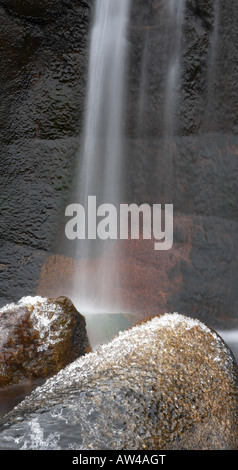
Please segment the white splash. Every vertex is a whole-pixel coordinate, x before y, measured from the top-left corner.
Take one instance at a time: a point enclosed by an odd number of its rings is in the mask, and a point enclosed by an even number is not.
[[[22,297],[18,302],[12,302],[8,304],[7,304],[0,309],[0,313],[13,309],[20,306],[33,307],[37,304],[40,303],[41,303],[47,300],[48,299],[40,296],[24,296],[26,297]]]
[[[35,450],[60,450],[60,446],[59,448],[57,444],[60,438],[60,434],[58,433],[52,433],[46,438],[44,438],[44,431],[40,425],[40,424],[37,418],[34,418],[36,419],[31,419],[33,420],[29,422],[30,432],[30,439],[28,440],[24,440],[24,443],[20,450],[26,450],[30,448],[30,449]],[[23,436],[22,439],[23,441]]]

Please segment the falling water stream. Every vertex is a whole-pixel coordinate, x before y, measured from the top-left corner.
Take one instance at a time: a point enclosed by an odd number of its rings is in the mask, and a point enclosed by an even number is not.
[[[88,196],[96,196],[96,204],[112,204],[117,207],[123,194],[123,153],[124,149],[123,128],[123,116],[125,92],[125,81],[127,50],[127,30],[130,0],[96,0],[90,45],[90,56],[88,78],[88,89],[85,114],[85,125],[82,149],[79,153],[80,167],[78,178],[76,198],[88,213],[88,226],[94,223],[95,209],[88,205]],[[74,278],[74,291],[71,298],[82,312],[98,311],[111,311],[118,310],[115,294],[112,301],[112,286],[119,283],[118,275],[116,267],[117,249],[109,240],[91,240],[88,232],[88,239],[82,242],[78,241],[77,250],[82,261],[82,268],[76,270]],[[93,274],[86,269],[91,258],[96,258]]]
[[[204,121],[204,125],[205,129],[209,129],[209,122],[212,122],[214,118],[215,107],[216,101],[216,80],[219,73],[217,70],[217,59],[219,43],[219,36],[220,14],[220,0],[216,0],[214,3],[213,16],[213,29],[210,38],[210,42],[208,56],[208,65],[207,88],[207,99],[205,113]]]
[[[96,207],[88,203],[88,196],[96,196],[96,204],[113,204],[118,208],[124,193],[124,180],[123,176],[125,155],[123,122],[126,91],[127,49],[127,29],[130,10],[130,0],[99,0],[95,3],[95,7],[90,44],[90,54],[88,78],[88,89],[85,112],[85,124],[82,148],[79,154],[80,167],[77,184],[77,199],[88,212],[88,225],[94,225]],[[120,257],[119,244],[109,240],[91,240],[88,232],[88,239],[77,243],[77,256],[81,257],[80,267],[75,270],[74,283],[74,291],[71,297],[77,307],[83,312],[108,312],[112,313],[121,312],[120,293],[120,277],[117,264]],[[167,72],[165,76],[163,147],[162,157],[165,162],[163,166],[166,171],[164,182],[166,189],[166,194],[170,195],[169,187],[172,183],[172,148],[176,123],[175,119],[179,84],[181,60],[182,30],[184,15],[184,1],[168,0],[167,19]],[[136,126],[140,128],[144,101],[148,99],[145,87],[141,86],[139,92],[139,113]],[[147,36],[143,58],[141,84],[144,84],[148,73],[146,59],[149,45]]]
[[[164,195],[172,200],[173,189],[173,148],[175,140],[176,128],[177,123],[176,118],[176,114],[179,94],[180,78],[182,55],[182,31],[185,9],[185,0],[168,0],[168,17],[167,21],[168,25],[167,48],[168,52],[166,81],[165,85],[164,106],[164,120],[162,151],[162,165],[165,169],[164,180]]]
[[[172,140],[174,136],[175,126],[175,119],[178,94],[179,81],[180,77],[181,60],[182,30],[184,15],[185,4],[184,0],[168,0],[168,63],[165,88],[164,113],[164,135],[165,141]]]

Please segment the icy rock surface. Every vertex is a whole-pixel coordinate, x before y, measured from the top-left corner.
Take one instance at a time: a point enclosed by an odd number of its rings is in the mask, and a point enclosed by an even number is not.
[[[72,303],[68,298],[62,297],[55,299],[49,299],[37,296],[33,297],[28,296],[21,299],[16,303],[11,303],[0,309],[0,386],[19,383],[20,381],[29,380],[36,378],[44,378],[54,374],[81,355],[91,350],[87,336],[85,319],[76,309]]]
[[[0,449],[130,449],[232,449],[237,443],[237,368],[231,352],[219,335],[198,321],[176,314],[166,314],[141,323],[121,333],[110,342],[85,356],[78,359],[57,374],[36,390],[10,413],[2,419],[0,429]]]

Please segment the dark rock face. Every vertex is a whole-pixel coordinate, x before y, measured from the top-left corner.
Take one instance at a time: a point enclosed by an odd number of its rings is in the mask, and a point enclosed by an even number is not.
[[[175,228],[174,237],[175,250],[180,250],[181,258],[172,269],[168,266],[167,273],[169,278],[175,280],[166,304],[167,312],[176,309],[215,324],[225,319],[232,324],[237,322],[237,257],[236,253],[238,222],[238,178],[238,162],[237,113],[238,87],[236,78],[237,48],[237,13],[233,4],[225,0],[221,2],[193,0],[186,2],[185,15],[182,34],[181,78],[179,89],[174,135],[167,153],[163,152],[163,138],[164,88],[168,48],[166,44],[166,2],[147,2],[146,7],[133,2],[130,38],[130,76],[128,98],[128,156],[127,160],[128,178],[128,200],[140,203],[174,203],[175,222],[183,216],[190,218],[191,236],[180,236],[181,229]],[[141,109],[140,97],[142,77],[145,92],[144,104]],[[160,291],[162,274],[157,272],[157,286]],[[188,260],[186,254],[188,242],[191,248]],[[161,302],[158,296],[157,309],[161,309]],[[178,290],[176,280],[181,283]],[[138,120],[140,115],[139,131]]]
[[[78,357],[90,351],[91,349],[87,335],[84,317],[78,313],[70,300],[62,297],[57,299],[46,299],[39,297],[25,297],[16,304],[10,304],[0,310],[0,319],[1,323],[0,338],[0,387],[19,383],[41,378],[46,378],[54,374]]]
[[[87,68],[87,52],[88,26],[90,14],[89,2],[73,1],[3,1],[0,4],[1,41],[0,48],[2,63],[0,78],[1,90],[0,136],[1,146],[0,180],[1,222],[0,275],[2,288],[1,297],[1,306],[12,300],[16,301],[24,295],[35,293],[41,265],[43,264],[50,249],[54,249],[58,224],[62,219],[65,207],[65,200],[71,187],[71,183],[83,115]]]
[[[120,450],[157,449],[172,450],[181,449],[216,450],[236,448],[238,437],[237,407],[238,403],[237,376],[237,367],[228,348],[218,335],[199,321],[176,314],[167,314],[144,322],[122,333],[106,345],[101,346],[98,350],[77,360],[36,390],[10,413],[0,421],[0,449],[31,449]]]

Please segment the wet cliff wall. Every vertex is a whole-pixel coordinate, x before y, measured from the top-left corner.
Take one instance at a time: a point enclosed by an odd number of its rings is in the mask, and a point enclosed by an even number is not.
[[[90,9],[89,2],[77,1],[48,1],[2,0],[0,5],[1,42],[0,46],[1,64],[1,110],[0,114],[1,128],[0,191],[1,195],[0,234],[1,240],[0,253],[1,305],[13,299],[18,299],[27,292],[33,294],[37,287],[40,270],[50,251],[55,249],[59,223],[62,219],[65,207],[64,199],[70,187],[83,115],[85,89],[87,78],[87,46]]]
[[[199,316],[205,321],[231,317],[235,320],[237,316],[237,247],[238,159],[237,119],[238,93],[236,76],[237,72],[237,56],[238,32],[235,2],[188,0],[185,4],[185,15],[182,33],[181,78],[176,115],[175,133],[170,154],[163,154],[163,126],[164,88],[168,49],[166,45],[166,2],[142,2],[132,3],[131,54],[128,105],[129,138],[127,167],[129,171],[128,187],[135,200],[142,202],[173,202],[175,214],[178,224],[174,231],[175,246],[181,254],[171,266],[171,259],[166,260],[167,282],[168,289],[163,288],[166,298],[164,308],[175,309]],[[145,97],[141,108],[141,88]],[[178,253],[172,250],[171,257],[176,257]],[[164,285],[158,277],[157,286]],[[138,130],[138,115],[140,115],[140,124]]]
[[[133,0],[129,36],[129,52],[126,118],[125,124],[127,149],[126,156],[127,202],[173,203],[175,214],[174,247],[169,253],[156,253],[146,244],[137,243],[125,244],[125,254],[119,267],[125,280],[122,291],[123,301],[129,310],[138,311],[142,315],[174,310],[199,317],[209,323],[235,324],[238,301],[236,285],[238,280],[237,236],[238,222],[237,214],[238,130],[237,124],[238,88],[237,74],[238,52],[238,19],[234,1],[220,0],[217,38],[214,44],[215,1],[186,0],[182,38],[181,87],[178,103],[175,135],[170,156],[165,160],[162,148],[164,81],[168,52],[164,42],[166,23],[166,2]],[[2,67],[1,72],[1,249],[1,304],[38,292],[44,295],[65,295],[74,262],[59,242],[63,227],[63,214],[71,186],[82,123],[87,79],[88,39],[92,2],[81,1],[41,2],[18,0],[7,1],[1,0],[0,5]],[[141,107],[142,85],[144,89],[143,107]]]

